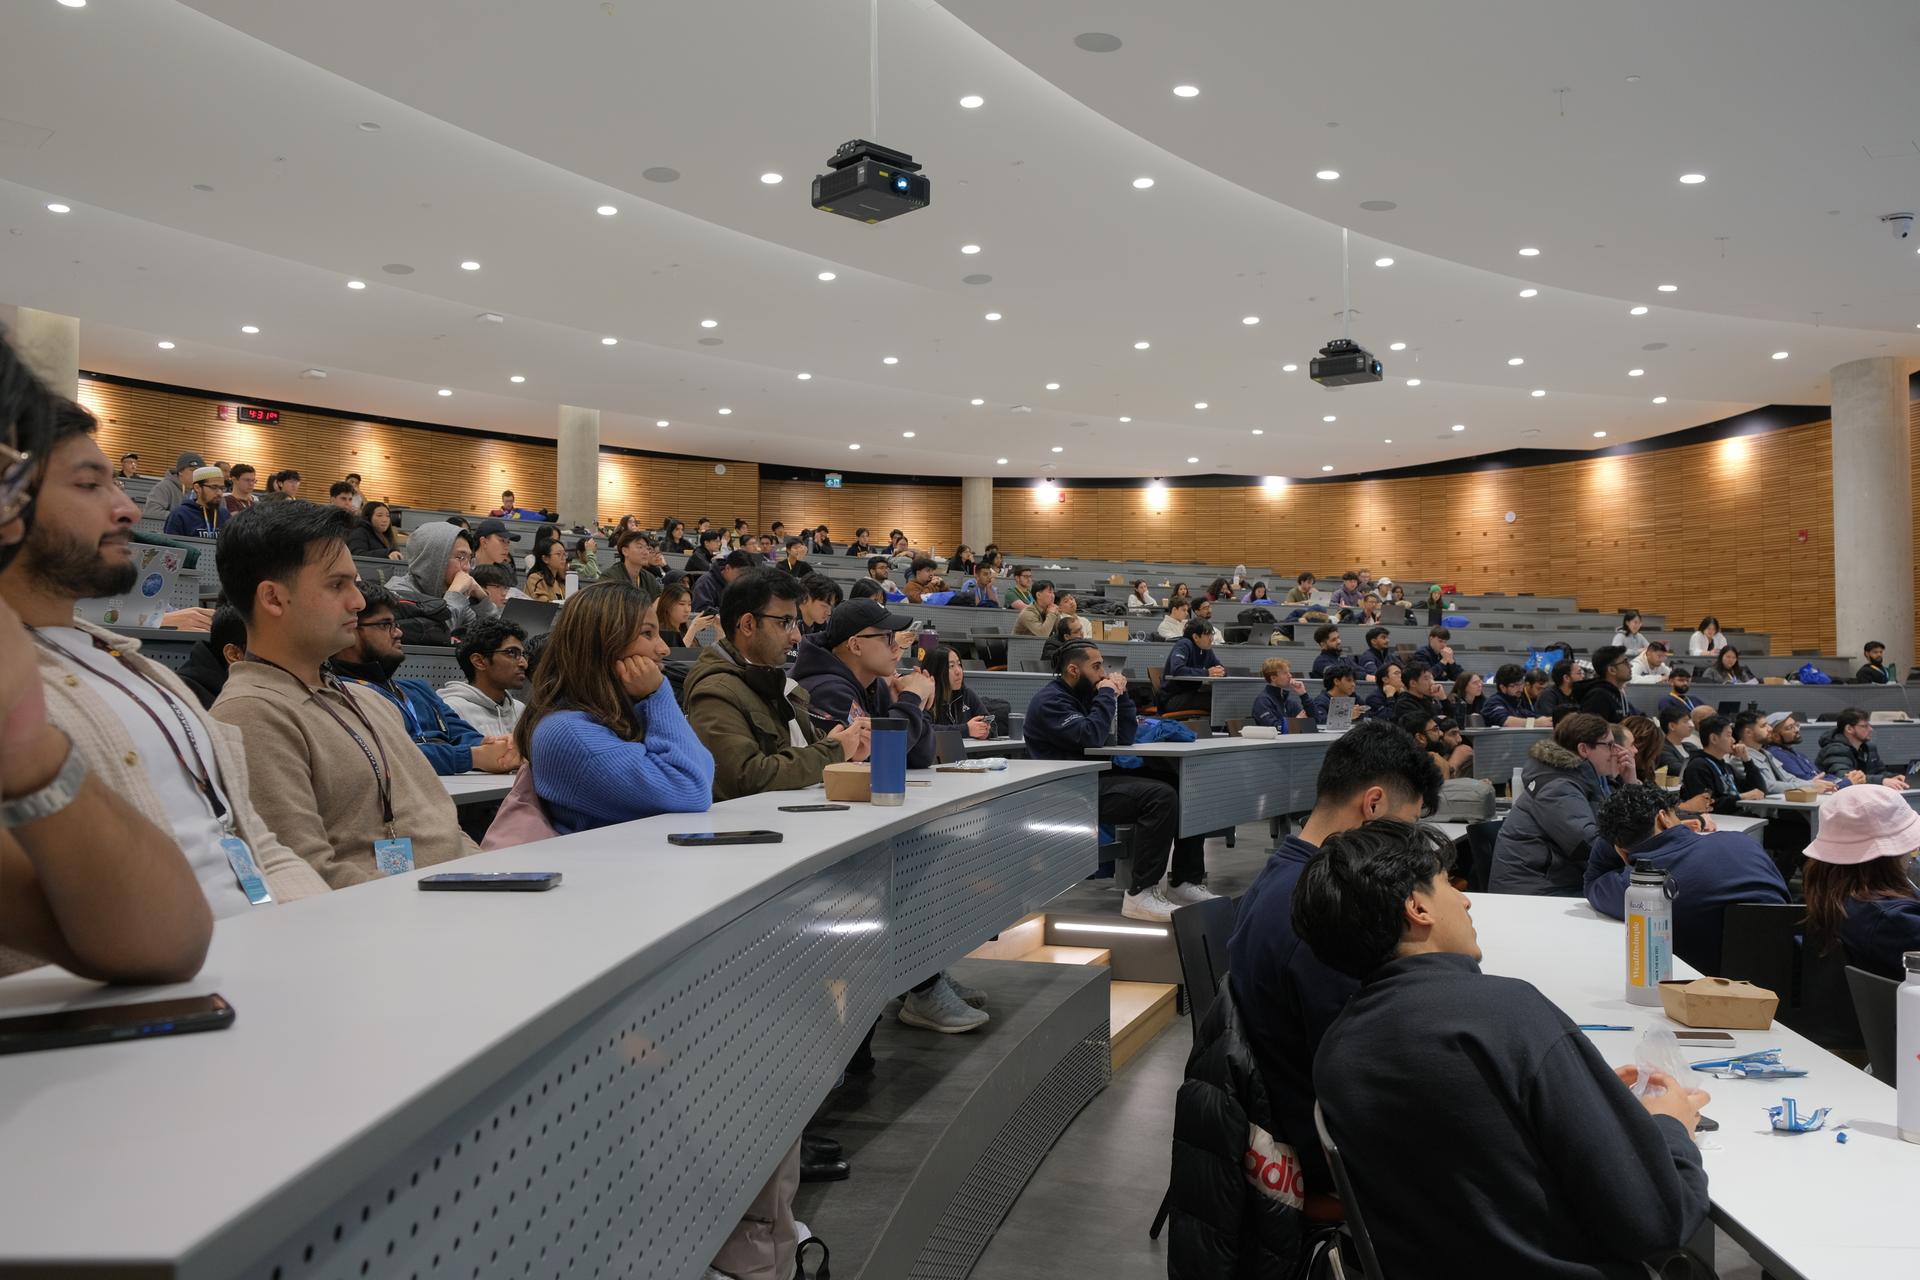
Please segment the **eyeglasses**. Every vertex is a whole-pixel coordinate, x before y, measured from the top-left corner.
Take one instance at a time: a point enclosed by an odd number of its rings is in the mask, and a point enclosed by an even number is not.
[[[776,624],[789,631],[796,631],[800,629],[801,619],[796,615],[777,615],[755,612],[750,615],[769,624]]]
[[[29,455],[0,443],[0,523],[11,521],[20,515],[30,503],[32,486],[38,470],[35,460]]]
[[[358,624],[361,630],[375,630],[394,631],[399,625],[396,619],[389,618],[384,620],[368,621],[362,621]]]
[[[527,660],[527,651],[520,647],[497,649],[492,656],[497,657],[502,657],[515,662]]]
[[[878,639],[886,641],[890,648],[898,648],[900,644],[898,635],[891,632],[861,632],[850,638],[859,639]]]

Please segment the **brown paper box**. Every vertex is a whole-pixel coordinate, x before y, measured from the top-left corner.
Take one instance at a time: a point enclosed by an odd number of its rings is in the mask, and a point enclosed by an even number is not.
[[[1774,992],[1747,982],[1713,977],[1690,980],[1671,980],[1659,984],[1661,1000],[1667,1016],[1690,1027],[1763,1030],[1770,1027],[1779,999]]]
[[[1819,793],[1810,789],[1795,788],[1785,792],[1782,798],[1788,801],[1797,803],[1817,801]]]
[[[1107,623],[1103,625],[1101,639],[1105,641],[1124,643],[1130,639],[1130,632],[1125,623]]]
[[[838,803],[871,803],[871,785],[870,766],[866,763],[843,763],[828,764],[825,768],[823,778],[827,801]]]

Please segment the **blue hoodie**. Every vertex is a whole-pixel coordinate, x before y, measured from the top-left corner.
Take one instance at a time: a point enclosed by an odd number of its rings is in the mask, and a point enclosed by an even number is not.
[[[471,749],[485,738],[448,705],[426,680],[410,678],[381,680],[375,677],[378,671],[369,664],[348,663],[335,659],[331,665],[343,679],[376,690],[400,710],[411,737],[441,777],[467,773],[473,769]]]
[[[1500,727],[1510,718],[1530,718],[1529,714],[1511,703],[1496,689],[1485,696],[1480,713],[1485,724],[1489,727]]]
[[[1163,669],[1163,677],[1188,676],[1206,676],[1217,661],[1209,650],[1203,649],[1193,637],[1183,637],[1170,650]]]
[[[1702,834],[1686,826],[1675,826],[1643,842],[1630,851],[1633,861],[1647,861],[1670,875],[1674,884],[1673,935],[1675,955],[1703,973],[1716,972],[1720,964],[1723,914],[1725,907],[1739,903],[1782,904],[1789,901],[1787,887],[1772,859],[1755,839],[1746,833],[1718,832]],[[1593,842],[1584,876],[1584,893],[1592,908],[1615,919],[1624,919],[1624,896],[1631,872],[1612,844],[1602,838]]]
[[[811,637],[800,642],[790,675],[807,692],[813,722],[823,735],[846,722],[856,703],[869,718],[904,720],[908,734],[907,765],[913,768],[927,768],[935,764],[936,748],[929,717],[918,695],[904,692],[896,700],[887,681],[879,678],[864,686],[840,657]]]

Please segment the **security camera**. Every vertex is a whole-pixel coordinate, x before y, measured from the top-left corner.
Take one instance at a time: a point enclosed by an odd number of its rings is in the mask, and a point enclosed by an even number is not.
[[[1915,215],[1911,211],[1882,215],[1880,220],[1888,226],[1895,238],[1903,240],[1909,238],[1912,234]]]

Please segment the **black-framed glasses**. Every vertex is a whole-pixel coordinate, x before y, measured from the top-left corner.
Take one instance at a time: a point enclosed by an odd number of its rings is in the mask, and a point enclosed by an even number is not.
[[[31,491],[38,469],[34,457],[0,443],[0,523],[6,523],[20,516],[31,502]]]
[[[858,633],[852,638],[857,639],[865,638],[870,639],[878,639],[886,641],[891,648],[899,648],[900,642],[897,633],[882,631],[869,631]]]
[[[393,631],[399,627],[398,620],[391,618],[381,620],[369,621],[362,621],[358,624],[361,630],[376,630]]]
[[[755,612],[750,615],[770,624],[776,624],[787,630],[799,630],[802,624],[801,618],[796,615],[777,615]]]
[[[523,648],[513,647],[515,648],[502,648],[495,651],[491,656],[496,657],[503,657],[515,662],[527,660],[527,651]]]

